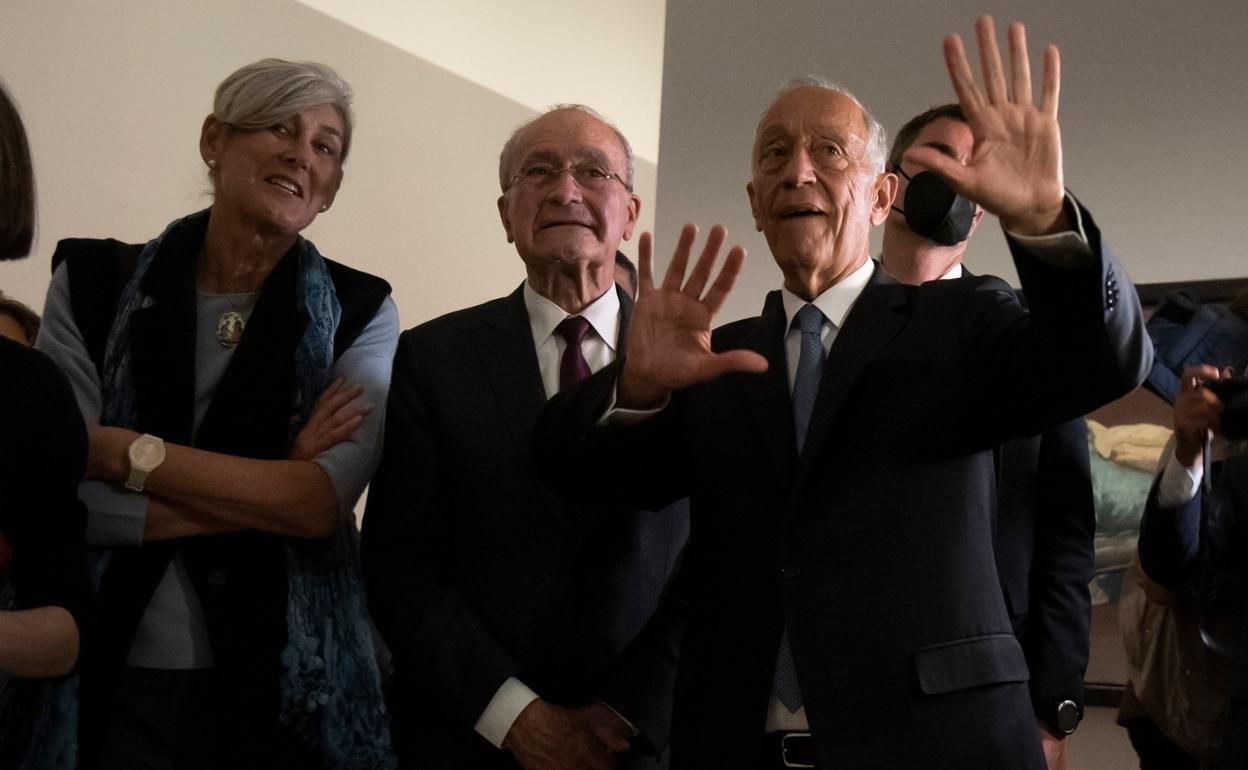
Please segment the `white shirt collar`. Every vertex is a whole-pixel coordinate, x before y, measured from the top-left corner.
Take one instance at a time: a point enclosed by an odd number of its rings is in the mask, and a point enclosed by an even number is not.
[[[816,305],[835,328],[840,328],[855,302],[870,280],[877,264],[871,259],[865,259],[862,265],[839,282],[830,287],[817,297],[812,304]],[[786,319],[786,330],[791,327],[795,315],[807,302],[790,291],[786,288],[782,288],[782,296]]]
[[[961,262],[957,262],[947,272],[940,276],[937,280],[948,280],[961,278],[963,275],[963,270]]]
[[[523,289],[524,300],[535,345],[540,348],[545,341],[553,334],[558,324],[571,315],[553,302],[535,291],[526,280]],[[588,320],[598,337],[604,341],[612,351],[616,350],[619,319],[620,302],[614,283],[610,288],[578,314]]]

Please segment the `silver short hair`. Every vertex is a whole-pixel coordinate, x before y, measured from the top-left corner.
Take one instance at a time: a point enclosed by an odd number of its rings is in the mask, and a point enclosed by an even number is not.
[[[768,113],[775,102],[788,93],[807,88],[816,88],[830,91],[843,95],[855,103],[861,110],[867,130],[867,157],[873,171],[876,175],[884,173],[888,150],[887,134],[882,124],[876,120],[869,109],[849,90],[835,81],[817,74],[809,74],[791,78],[779,89],[762,113],[756,126],[756,138]]]
[[[557,111],[574,110],[582,112],[596,119],[610,128],[624,151],[626,158],[626,185],[629,191],[633,190],[634,166],[633,150],[628,140],[613,123],[591,107],[581,104],[555,104],[541,114],[519,125],[511,134],[501,150],[499,158],[499,177],[500,187],[505,193],[512,174],[510,170],[514,160],[512,156],[519,138],[524,131],[539,120]]]
[[[344,124],[341,159],[345,162],[350,149],[354,120],[351,104],[354,93],[349,83],[329,66],[315,62],[295,62],[272,58],[266,58],[238,69],[221,82],[215,93],[213,115],[224,124],[244,130],[259,130],[280,122],[307,108],[329,103],[337,110]]]

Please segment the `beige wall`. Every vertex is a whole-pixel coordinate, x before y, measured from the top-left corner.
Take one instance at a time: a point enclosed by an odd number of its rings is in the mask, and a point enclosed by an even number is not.
[[[355,85],[358,128],[342,191],[333,208],[306,232],[325,255],[388,278],[394,286],[404,326],[509,292],[524,278],[521,263],[505,239],[496,211],[498,150],[514,126],[537,113],[534,107],[459,75],[293,0],[190,2],[15,0],[0,5],[0,74],[18,101],[31,136],[40,198],[40,225],[35,253],[25,262],[0,264],[0,288],[41,309],[50,256],[58,239],[72,236],[111,237],[138,242],[154,237],[169,220],[207,205],[207,182],[197,148],[199,129],[218,81],[238,66],[265,56],[326,61]],[[644,200],[641,227],[653,226],[655,178],[654,160],[638,159],[637,187]],[[613,115],[622,125],[657,120],[657,86],[649,103],[639,103],[635,115]],[[560,96],[558,71],[543,76],[551,102],[588,99],[582,78],[575,96]],[[490,53],[461,26],[449,25],[465,55]],[[437,10],[431,10],[422,21],[430,29],[440,24]],[[597,34],[600,26],[590,15],[584,22]],[[530,39],[523,29],[513,28],[519,39]]]

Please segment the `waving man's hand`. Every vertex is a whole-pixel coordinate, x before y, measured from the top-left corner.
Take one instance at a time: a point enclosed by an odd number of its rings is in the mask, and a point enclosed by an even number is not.
[[[1051,44],[1044,51],[1044,79],[1040,107],[1034,105],[1024,25],[1016,22],[1008,29],[1012,79],[1008,90],[990,15],[977,20],[976,29],[984,84],[982,90],[976,83],[959,35],[945,38],[944,51],[948,71],[974,139],[973,153],[966,166],[930,147],[912,147],[906,154],[906,160],[942,175],[957,192],[998,216],[1006,230],[1021,235],[1037,235],[1070,229],[1065,215],[1061,140],[1057,118],[1060,77],[1060,62],[1057,48]]]
[[[717,256],[725,240],[726,230],[718,225],[712,228],[702,252],[686,281],[685,271],[698,228],[688,223],[683,229],[662,285],[656,288],[653,281],[653,240],[650,233],[642,233],[639,248],[639,296],[629,328],[626,358],[617,385],[617,404],[626,408],[646,408],[658,404],[673,390],[714,378],[731,371],[762,372],[768,368],[766,358],[752,351],[736,350],[715,354],[711,349],[711,325],[741,270],[746,251],[739,246],[732,247],[718,275],[703,296]]]

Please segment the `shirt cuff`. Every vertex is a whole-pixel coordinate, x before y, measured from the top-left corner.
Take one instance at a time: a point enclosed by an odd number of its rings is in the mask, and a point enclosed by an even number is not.
[[[129,491],[111,483],[94,480],[80,482],[79,495],[88,511],[85,539],[89,546],[142,546],[149,500],[145,494]]]
[[[509,677],[496,692],[474,726],[474,730],[497,748],[503,748],[503,742],[515,721],[524,709],[540,697],[516,677]]]
[[[1066,192],[1064,202],[1065,211],[1072,222],[1072,229],[1052,234],[1032,236],[1017,234],[1005,229],[1007,236],[1026,248],[1034,256],[1051,265],[1059,267],[1078,268],[1090,266],[1096,258],[1088,243],[1080,209],[1070,194]]]
[[[1203,463],[1199,463],[1193,468],[1184,467],[1171,451],[1162,473],[1158,486],[1157,502],[1161,508],[1174,508],[1190,502],[1196,495],[1203,480],[1204,468]]]
[[[609,403],[601,418],[597,422],[598,426],[629,426],[634,425],[652,417],[660,412],[670,404],[671,398],[670,392],[656,408],[639,410],[617,407],[617,390],[613,387]]]

